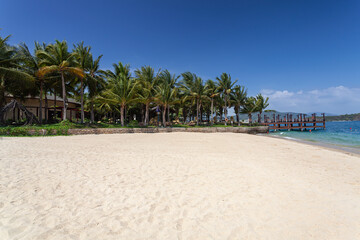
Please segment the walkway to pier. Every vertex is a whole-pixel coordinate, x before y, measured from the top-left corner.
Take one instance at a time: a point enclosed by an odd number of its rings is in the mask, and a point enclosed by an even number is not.
[[[322,117],[318,118],[314,112],[311,117],[306,117],[306,114],[300,114],[295,118],[293,118],[292,114],[288,114],[282,118],[281,118],[279,114],[276,116],[274,113],[272,119],[269,117],[265,115],[264,117],[264,121],[261,121],[261,117],[262,116],[258,115],[258,122],[263,122],[263,124],[269,127],[269,130],[275,130],[273,131],[282,130],[298,130],[303,131],[321,129],[325,129],[325,115],[323,112]]]

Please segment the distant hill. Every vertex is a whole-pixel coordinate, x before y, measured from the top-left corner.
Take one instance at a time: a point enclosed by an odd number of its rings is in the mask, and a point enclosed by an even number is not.
[[[338,114],[329,113],[325,113],[325,116],[338,116]],[[317,116],[322,116],[322,112],[315,112]],[[313,111],[312,113],[308,113],[308,115],[312,116],[310,115],[314,113]]]
[[[326,121],[360,121],[360,113],[355,113],[357,114],[349,114],[334,116],[326,116]]]

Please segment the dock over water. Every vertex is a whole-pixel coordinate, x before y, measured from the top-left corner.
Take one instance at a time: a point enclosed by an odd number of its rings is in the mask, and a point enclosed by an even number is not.
[[[269,130],[275,130],[273,131],[282,130],[298,130],[303,131],[320,129],[324,129],[326,128],[325,121],[325,116],[324,112],[322,115],[322,119],[321,117],[318,118],[315,113],[310,116],[308,118],[306,114],[298,114],[294,119],[292,114],[288,114],[282,118],[278,113],[277,117],[274,113],[272,119],[269,117],[265,115],[264,118],[263,125],[269,126]],[[261,121],[261,117],[259,114],[258,116],[258,122],[263,122]]]

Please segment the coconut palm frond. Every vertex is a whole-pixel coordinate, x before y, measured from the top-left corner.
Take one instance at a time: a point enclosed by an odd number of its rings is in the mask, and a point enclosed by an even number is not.
[[[20,84],[28,83],[32,84],[35,80],[33,76],[29,75],[29,74],[24,72],[19,69],[9,68],[5,68],[0,66],[0,76],[1,76],[7,79],[11,79],[13,81],[19,81]]]
[[[38,74],[40,77],[44,77],[46,75],[51,74],[49,73],[59,72],[60,68],[59,66],[53,65],[49,65],[51,66],[46,66],[42,67],[38,70]]]
[[[85,77],[85,74],[83,70],[79,68],[75,67],[65,67],[67,68],[63,70],[66,70],[66,72],[78,77],[82,77],[81,78]]]

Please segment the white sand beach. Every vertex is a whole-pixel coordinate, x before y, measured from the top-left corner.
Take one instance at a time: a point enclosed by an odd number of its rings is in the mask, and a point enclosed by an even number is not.
[[[161,133],[156,134],[88,135],[84,136],[0,138],[0,239],[132,239],[202,239],[292,239],[336,239],[349,240],[360,239],[360,158],[315,146],[262,136],[228,133]]]

